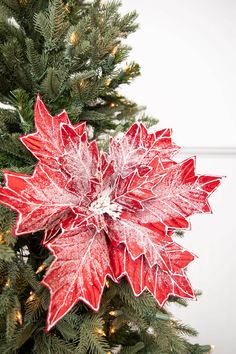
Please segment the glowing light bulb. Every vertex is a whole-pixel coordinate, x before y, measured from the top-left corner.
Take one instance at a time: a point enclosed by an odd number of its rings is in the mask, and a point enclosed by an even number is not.
[[[21,326],[23,322],[22,319],[22,315],[20,310],[17,310],[15,314],[16,320]]]
[[[106,336],[106,334],[103,329],[99,328],[97,328],[96,331],[99,335],[104,336]]]
[[[38,274],[44,270],[47,266],[44,262],[42,265],[40,265],[36,271],[36,274]]]
[[[30,294],[29,299],[28,297],[27,302],[30,302],[36,299],[36,294],[31,291]]]
[[[114,47],[111,52],[111,53],[114,57],[115,55],[116,54],[118,49],[118,45]]]
[[[73,45],[76,45],[79,41],[79,37],[78,33],[74,31],[74,33],[73,31],[69,37],[69,43]]]
[[[105,81],[105,85],[108,86],[109,86],[112,80],[110,78],[106,80]]]
[[[109,314],[112,316],[116,316],[117,314],[117,312],[113,310],[114,311],[110,311]]]
[[[8,279],[5,285],[6,288],[9,288],[11,284],[11,280],[9,279]]]
[[[18,1],[20,5],[21,7],[22,5],[22,7],[27,5],[28,1],[29,0],[18,0]]]
[[[85,84],[85,83],[84,79],[82,79],[79,84],[80,87],[82,88]]]
[[[0,244],[6,243],[5,242],[4,235],[2,234],[0,234]]]
[[[113,334],[115,333],[115,327],[111,327],[110,329],[110,333]]]
[[[70,13],[71,12],[71,8],[69,4],[67,2],[64,7],[65,11],[65,12]]]

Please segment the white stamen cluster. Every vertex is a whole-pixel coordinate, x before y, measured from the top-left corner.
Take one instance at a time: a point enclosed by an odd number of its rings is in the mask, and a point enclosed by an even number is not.
[[[108,189],[101,192],[101,193],[96,200],[92,202],[89,208],[91,212],[92,212],[97,215],[102,215],[106,213],[112,217],[114,219],[118,218],[119,217],[122,210],[122,206],[117,203],[111,201],[110,196],[111,191],[112,190]]]

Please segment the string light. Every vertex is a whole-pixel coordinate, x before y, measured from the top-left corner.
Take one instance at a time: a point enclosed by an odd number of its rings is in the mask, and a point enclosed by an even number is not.
[[[99,328],[96,329],[96,333],[97,333],[102,336],[106,336],[106,334],[103,329]]]
[[[117,314],[117,312],[113,310],[109,312],[109,315],[114,316],[118,315]]]
[[[108,86],[109,86],[112,80],[110,78],[106,80],[105,81],[105,85]]]
[[[21,325],[23,324],[22,315],[20,310],[16,310],[15,317],[17,322]]]
[[[18,0],[18,3],[22,6],[23,6],[27,5],[28,1],[29,0]]]
[[[27,302],[30,302],[36,299],[36,294],[31,291],[30,294],[29,299],[28,297]]]
[[[85,81],[86,80],[82,79],[79,84],[79,85],[81,88],[84,87],[85,83]]]
[[[126,72],[128,71],[130,67],[128,66],[130,65],[126,64],[123,70]]]
[[[9,279],[8,279],[5,285],[5,288],[9,288],[11,284],[11,280]]]
[[[111,108],[113,108],[117,106],[113,101],[110,105]]]
[[[101,25],[102,24],[104,23],[104,17],[101,16],[99,19]]]
[[[110,329],[110,333],[113,334],[115,333],[115,327],[111,327]]]
[[[3,234],[1,232],[0,237],[0,244],[4,244],[5,243],[5,239]]]
[[[79,41],[79,37],[78,32],[77,34],[74,30],[74,33],[73,31],[69,37],[69,43],[73,45],[76,45]]]
[[[67,2],[64,7],[65,11],[65,12],[70,13],[71,11],[71,7]]]
[[[42,266],[41,264],[36,271],[36,274],[38,274],[44,270],[46,267],[47,269],[47,264],[43,263],[42,262]]]
[[[116,46],[112,49],[111,53],[114,57],[116,54],[118,49],[118,45]]]
[[[109,281],[107,279],[105,282],[106,287],[109,288],[110,286]]]

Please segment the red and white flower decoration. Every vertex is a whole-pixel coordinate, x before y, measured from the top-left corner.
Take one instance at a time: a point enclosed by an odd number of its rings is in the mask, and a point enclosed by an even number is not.
[[[72,126],[65,111],[54,117],[50,115],[39,95],[35,107],[35,118],[36,132],[22,137],[21,141],[39,161],[32,176],[5,171],[5,187],[0,187],[0,203],[18,212],[14,233],[18,235],[45,230],[44,245],[55,257],[42,282],[50,290],[51,298],[47,322],[48,330],[58,322],[80,299],[96,312],[99,308],[103,290],[107,276],[116,281],[126,275],[134,292],[138,297],[146,288],[154,295],[161,307],[171,295],[187,298],[194,298],[194,293],[184,271],[186,267],[195,257],[173,241],[171,235],[175,229],[188,229],[190,225],[188,217],[193,214],[211,212],[208,197],[220,183],[220,177],[195,175],[195,159],[191,158],[177,164],[172,158],[179,148],[171,141],[171,130],[167,129],[150,134],[142,123],[134,123],[121,139],[111,138],[109,153],[99,152],[96,141],[88,141],[85,122]]]

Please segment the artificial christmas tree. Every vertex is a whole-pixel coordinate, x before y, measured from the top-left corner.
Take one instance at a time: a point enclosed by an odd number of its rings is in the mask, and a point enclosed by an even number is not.
[[[188,217],[197,212],[209,212],[208,196],[220,183],[219,177],[195,175],[195,160],[191,158],[178,164],[172,157],[179,148],[172,142],[170,129],[149,133],[143,122],[150,125],[154,121],[146,116],[138,106],[120,95],[117,88],[139,75],[139,66],[134,63],[120,66],[130,50],[120,41],[137,28],[135,12],[122,17],[118,12],[119,2],[108,3],[77,1],[0,1],[0,32],[1,54],[0,68],[3,79],[0,85],[1,102],[7,104],[0,112],[1,143],[0,148],[1,171],[5,170],[0,191],[0,203],[12,209],[0,208],[1,224],[0,265],[1,278],[0,313],[0,348],[3,353],[166,353],[208,353],[212,347],[190,344],[184,335],[196,335],[195,331],[173,319],[170,313],[163,306],[166,301],[176,302],[185,306],[187,298],[196,298],[184,269],[195,257],[172,240],[174,236],[189,227]],[[120,139],[115,133],[128,130]],[[37,91],[43,97],[38,96],[33,112],[33,107]],[[108,143],[108,134],[114,136]]]

